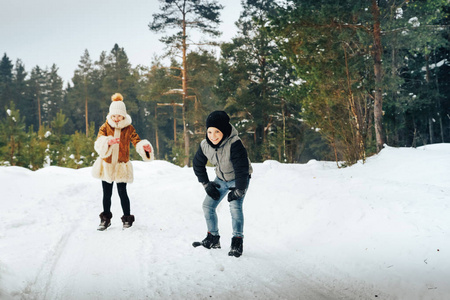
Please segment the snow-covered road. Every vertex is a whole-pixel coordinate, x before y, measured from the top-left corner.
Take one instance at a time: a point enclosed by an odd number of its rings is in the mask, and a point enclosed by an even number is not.
[[[254,165],[255,170],[244,207],[246,224],[243,257],[237,258],[227,256],[231,238],[231,223],[227,201],[223,202],[218,209],[222,249],[208,250],[201,247],[193,248],[190,243],[204,238],[206,228],[201,207],[204,191],[190,168],[180,168],[164,161],[134,162],[135,182],[127,187],[136,221],[132,228],[122,231],[120,201],[114,188],[112,226],[104,232],[96,231],[101,210],[101,183],[90,176],[90,168],[78,170],[50,167],[35,172],[15,167],[0,167],[0,179],[5,189],[0,201],[0,299],[312,299],[450,299],[450,254],[450,223],[449,218],[450,192],[450,144],[440,144],[417,149],[385,149],[366,163],[339,170],[333,162],[313,162],[303,165],[286,165],[271,161]],[[212,178],[213,169],[208,169]]]

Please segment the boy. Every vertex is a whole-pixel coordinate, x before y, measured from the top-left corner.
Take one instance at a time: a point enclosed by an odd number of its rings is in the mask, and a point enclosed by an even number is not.
[[[194,242],[192,246],[196,247],[201,245],[209,249],[220,248],[220,239],[216,209],[223,198],[228,194],[228,198],[232,220],[233,234],[231,244],[231,248],[228,254],[231,256],[240,257],[243,251],[243,231],[244,219],[242,207],[245,196],[248,188],[252,167],[245,148],[242,143],[235,128],[229,123],[230,119],[226,112],[222,111],[214,111],[207,117],[206,124],[207,133],[206,138],[201,142],[193,161],[193,168],[199,182],[203,184],[207,195],[203,203],[203,209],[208,231],[207,236],[202,242]],[[216,177],[213,181],[209,181],[206,169],[206,165],[209,160],[215,167]]]

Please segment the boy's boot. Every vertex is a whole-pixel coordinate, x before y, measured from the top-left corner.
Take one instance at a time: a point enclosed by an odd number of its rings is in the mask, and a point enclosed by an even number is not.
[[[135,221],[135,219],[134,215],[130,215],[126,216],[125,215],[121,217],[122,223],[123,221],[123,229],[125,229],[131,227],[133,222]]]
[[[228,254],[230,256],[240,257],[242,255],[243,251],[243,238],[241,237],[233,237],[231,242],[231,246],[230,250]]]
[[[103,212],[99,215],[101,221],[99,226],[97,229],[97,230],[102,231],[106,230],[111,224],[112,213],[110,212],[107,213]]]
[[[221,248],[220,243],[220,237],[219,235],[215,236],[208,232],[207,236],[202,242],[202,244],[205,248],[210,249],[219,249]]]
[[[201,242],[195,242],[192,244],[194,247],[203,246],[208,249],[219,249],[221,248],[220,243],[220,237],[219,235],[215,236],[208,232],[207,237]]]

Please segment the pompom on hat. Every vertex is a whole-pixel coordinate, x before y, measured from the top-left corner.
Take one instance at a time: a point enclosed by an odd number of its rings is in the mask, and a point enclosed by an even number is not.
[[[226,112],[224,111],[215,111],[211,113],[210,114],[206,120],[206,130],[210,127],[214,127],[218,129],[223,133],[224,137],[228,137],[231,133],[232,129],[230,122],[230,118]]]
[[[112,115],[121,115],[125,117],[127,116],[126,106],[124,102],[123,101],[123,96],[119,93],[115,93],[111,98],[112,102],[109,109],[109,114]]]

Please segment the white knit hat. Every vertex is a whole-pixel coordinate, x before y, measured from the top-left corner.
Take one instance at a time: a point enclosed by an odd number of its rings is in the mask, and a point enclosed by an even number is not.
[[[123,96],[119,93],[115,93],[111,98],[112,102],[109,109],[109,114],[112,115],[121,115],[125,117],[127,116],[126,106],[124,102],[123,101]]]

